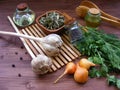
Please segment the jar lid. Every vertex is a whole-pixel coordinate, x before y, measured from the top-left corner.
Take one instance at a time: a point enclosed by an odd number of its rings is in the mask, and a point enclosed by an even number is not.
[[[21,3],[17,5],[17,9],[20,10],[24,10],[29,6],[25,3]]]
[[[91,14],[99,14],[100,12],[98,9],[94,8],[90,8],[89,11]]]

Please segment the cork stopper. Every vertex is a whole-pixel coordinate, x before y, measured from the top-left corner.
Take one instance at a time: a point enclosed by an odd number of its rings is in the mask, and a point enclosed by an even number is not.
[[[100,11],[98,9],[94,8],[90,8],[89,11],[91,14],[95,14],[95,15],[100,13]]]
[[[17,5],[17,9],[22,11],[23,10],[24,10],[29,6],[25,3],[21,3]]]

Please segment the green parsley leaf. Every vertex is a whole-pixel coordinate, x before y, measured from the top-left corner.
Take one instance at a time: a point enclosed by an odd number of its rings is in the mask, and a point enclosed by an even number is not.
[[[116,85],[118,86],[116,87],[120,89],[120,79],[117,79]]]

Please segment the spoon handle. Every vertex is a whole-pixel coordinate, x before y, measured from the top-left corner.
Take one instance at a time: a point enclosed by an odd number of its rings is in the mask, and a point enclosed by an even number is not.
[[[101,10],[100,10],[102,14],[102,16],[109,18],[116,21],[120,22],[120,19],[111,15],[106,13]]]
[[[64,22],[66,25],[72,23],[74,20],[74,18],[73,18],[66,13],[64,11],[63,14],[66,18],[65,17],[65,22]]]
[[[103,16],[117,21],[120,22],[120,19],[107,13],[103,11],[94,3],[90,1],[84,0],[86,1],[82,1],[80,5],[86,6],[90,8],[95,8],[99,9],[102,15]]]
[[[101,19],[115,26],[120,27],[120,22],[114,20],[101,16]]]

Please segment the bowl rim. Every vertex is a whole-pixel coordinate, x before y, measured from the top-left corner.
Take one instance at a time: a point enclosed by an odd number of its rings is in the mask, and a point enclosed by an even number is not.
[[[39,15],[36,19],[37,24],[45,30],[51,32],[55,32],[61,30],[63,27],[64,29],[65,24],[60,27],[57,29],[49,29],[42,25],[42,23],[41,25],[39,21],[41,17],[45,16],[46,14],[50,12],[54,12],[54,11],[60,14],[61,15],[62,15],[66,18],[63,14],[63,13],[57,10],[50,10],[48,11],[47,11],[41,15]]]

